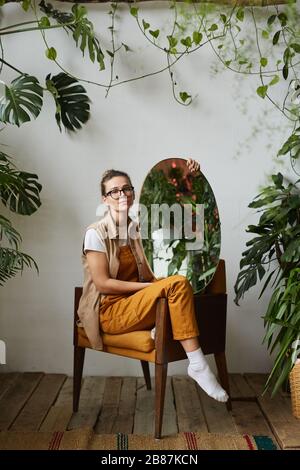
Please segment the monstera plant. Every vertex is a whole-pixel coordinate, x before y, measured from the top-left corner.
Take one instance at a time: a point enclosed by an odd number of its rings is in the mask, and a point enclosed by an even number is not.
[[[90,108],[89,99],[84,88],[75,77],[63,71],[56,75],[47,74],[44,85],[40,83],[37,77],[17,69],[14,64],[9,63],[7,58],[0,57],[0,73],[3,74],[3,66],[9,67],[19,74],[10,84],[3,82],[4,86],[4,92],[0,98],[0,121],[6,124],[11,124],[19,126],[26,122],[38,117],[42,109],[44,93],[48,92],[52,95],[55,106],[55,118],[60,130],[64,127],[68,131],[75,131],[79,129],[88,121],[90,114]],[[74,5],[69,13],[61,12],[53,8],[51,4],[47,4],[42,1],[39,6],[41,11],[46,15],[34,20],[14,25],[2,26],[0,30],[0,41],[6,34],[24,33],[35,30],[42,33],[48,29],[59,28],[72,33],[73,40],[83,53],[88,49],[91,61],[97,60],[101,68],[104,68],[103,55],[98,41],[95,37],[92,23],[88,20],[85,7],[78,5]],[[50,60],[55,61],[57,56],[57,52],[54,47],[47,46],[46,55]],[[30,2],[22,1],[23,10],[28,11],[30,7]]]
[[[247,242],[247,250],[243,252],[240,264],[240,270],[235,285],[235,300],[237,304],[246,292],[260,280],[266,278],[260,294],[260,298],[269,284],[273,290],[267,311],[263,318],[266,331],[264,339],[270,352],[276,352],[274,364],[265,387],[265,391],[272,384],[274,395],[282,384],[286,381],[299,353],[300,333],[300,180],[285,183],[282,173],[272,176],[272,185],[265,187],[248,207],[257,209],[261,214],[258,224],[249,226],[247,231],[255,236]]]
[[[73,132],[81,128],[88,120],[90,116],[90,108],[89,99],[84,88],[75,77],[63,71],[55,75],[47,74],[43,85],[36,76],[18,70],[3,53],[0,58],[0,73],[2,78],[4,66],[8,67],[19,75],[8,84],[1,80],[2,86],[0,100],[0,122],[6,125],[15,125],[19,127],[24,123],[37,118],[42,110],[44,94],[48,92],[53,97],[55,108],[55,118],[60,131],[65,130]],[[98,41],[95,37],[92,23],[88,20],[86,8],[79,5],[74,5],[69,13],[61,12],[42,1],[39,6],[41,11],[46,15],[40,18],[36,15],[32,21],[4,26],[5,16],[2,16],[2,23],[0,31],[0,41],[2,47],[2,37],[8,34],[24,33],[35,30],[40,33],[48,29],[55,28],[63,29],[68,33],[72,32],[72,38],[83,54],[87,48],[91,60],[99,63],[100,68],[103,68],[103,55]],[[23,215],[32,215],[41,205],[40,195],[41,187],[36,174],[19,171],[14,165],[11,157],[0,151],[0,194],[2,203],[13,212]],[[24,267],[37,267],[35,261],[28,255],[20,251],[21,235],[4,215],[0,215],[0,285],[10,278],[23,271]],[[47,46],[46,53],[48,59],[55,61],[58,52],[52,47]],[[35,13],[35,5],[27,0],[20,2],[22,8],[26,11],[30,9]],[[1,0],[0,7],[6,2]]]
[[[0,195],[2,203],[13,212],[23,215],[31,215],[41,206],[40,193],[42,187],[37,180],[37,175],[26,172],[20,171],[14,166],[10,157],[4,153],[0,151]],[[33,267],[37,268],[35,261],[28,255],[20,251],[21,236],[8,219],[0,214],[0,285],[3,285],[5,281],[23,271],[24,267]]]

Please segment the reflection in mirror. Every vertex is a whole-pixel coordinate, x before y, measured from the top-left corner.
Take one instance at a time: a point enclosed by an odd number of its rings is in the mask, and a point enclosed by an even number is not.
[[[186,275],[191,284],[195,293],[202,291],[210,281],[215,271],[219,261],[221,234],[218,210],[213,192],[207,180],[202,173],[194,174],[189,171],[186,160],[181,158],[168,158],[157,163],[148,174],[143,184],[139,200],[140,208],[139,216],[142,233],[143,246],[148,260],[157,278],[178,274]]]

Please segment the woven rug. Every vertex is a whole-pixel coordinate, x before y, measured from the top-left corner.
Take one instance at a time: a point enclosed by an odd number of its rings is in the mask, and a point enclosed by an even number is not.
[[[117,433],[119,434],[109,434],[99,435],[94,433],[92,429],[88,428],[81,428],[72,431],[44,432],[26,432],[4,431],[0,432],[0,449],[3,450],[275,450],[276,446],[270,437],[254,435],[224,434],[206,433],[188,432],[170,436],[166,436],[159,440],[154,439],[152,435],[140,435]]]

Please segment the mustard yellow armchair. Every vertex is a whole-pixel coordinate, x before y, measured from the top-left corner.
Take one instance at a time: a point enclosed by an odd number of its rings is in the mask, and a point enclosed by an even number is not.
[[[161,297],[157,299],[155,340],[151,339],[150,330],[132,332],[118,335],[102,334],[104,347],[102,352],[140,360],[146,384],[147,389],[151,389],[151,384],[149,368],[149,362],[155,363],[155,438],[161,438],[161,434],[166,382],[168,363],[180,360],[186,359],[186,353],[178,341],[173,340],[167,299]],[[203,293],[194,295],[195,307],[200,334],[200,344],[204,354],[214,354],[220,382],[230,397],[229,384],[225,352],[226,324],[226,312],[227,302],[226,285],[225,264],[224,260],[220,260],[214,276]],[[74,316],[74,365],[73,388],[73,411],[78,412],[85,352],[85,348],[92,348],[83,328],[77,326],[77,311],[82,291],[82,287],[75,287]],[[228,410],[231,410],[231,400],[229,399],[226,404]]]

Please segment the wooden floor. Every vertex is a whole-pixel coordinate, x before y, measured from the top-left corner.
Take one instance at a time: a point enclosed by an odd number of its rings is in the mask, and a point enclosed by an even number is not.
[[[72,414],[72,378],[59,374],[46,374],[38,373],[16,373],[0,374],[0,430],[37,431],[68,430],[83,426],[93,426],[96,433],[114,433],[119,432],[141,434],[153,433],[154,421],[154,391],[147,391],[142,378],[126,377],[84,377],[81,394],[79,413]],[[231,374],[230,378],[233,409],[231,413],[227,411],[225,405],[210,398],[188,377],[178,376],[168,377],[163,429],[163,435],[174,434],[185,431],[199,431],[223,433],[239,433],[271,436],[280,449],[300,449],[300,420],[292,416],[289,394],[280,393],[272,400],[269,395],[261,397],[261,393],[266,377],[258,374]]]

